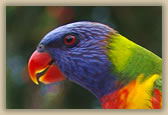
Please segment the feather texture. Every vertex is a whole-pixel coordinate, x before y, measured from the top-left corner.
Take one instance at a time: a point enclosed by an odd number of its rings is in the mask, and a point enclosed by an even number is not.
[[[153,75],[148,77],[148,79],[144,80],[143,81],[144,75],[142,74],[138,76],[137,79],[132,81],[128,84],[122,88],[116,91],[111,94],[109,94],[101,99],[102,105],[105,109],[136,109],[142,109],[161,108],[161,99],[159,95],[161,92],[157,89],[155,89],[155,95],[154,97],[152,93],[153,89],[154,83],[159,77],[159,75],[157,74]]]

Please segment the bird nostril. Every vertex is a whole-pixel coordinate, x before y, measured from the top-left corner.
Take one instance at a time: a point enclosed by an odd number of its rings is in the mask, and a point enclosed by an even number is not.
[[[42,49],[42,46],[39,46],[39,49]]]
[[[43,45],[39,45],[37,49],[39,50],[37,51],[43,51],[44,50],[44,46]]]

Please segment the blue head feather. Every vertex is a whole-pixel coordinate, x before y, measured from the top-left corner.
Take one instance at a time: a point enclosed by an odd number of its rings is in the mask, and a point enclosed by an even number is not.
[[[112,65],[112,64],[108,59],[105,53],[105,49],[103,47],[107,44],[102,40],[106,40],[107,37],[109,37],[109,33],[113,30],[111,28],[105,25],[98,23],[84,21],[82,22],[78,22],[65,25],[57,28],[50,32],[44,37],[40,43],[40,45],[44,45],[45,47],[45,51],[49,52],[52,56],[54,59],[57,66],[58,66],[68,79],[82,86],[92,92],[99,99],[106,94],[113,92],[116,88],[114,84],[115,84],[116,80],[115,76],[112,73],[110,69]],[[67,35],[68,34],[76,34],[79,40],[79,42],[74,46],[69,48],[64,44],[63,40],[65,35]]]

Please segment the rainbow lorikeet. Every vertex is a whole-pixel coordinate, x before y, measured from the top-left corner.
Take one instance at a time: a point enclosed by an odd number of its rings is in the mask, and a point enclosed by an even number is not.
[[[48,84],[60,81],[66,78],[78,84],[87,89],[97,97],[101,104],[104,109],[158,109],[162,107],[162,59],[153,53],[146,49],[129,40],[125,37],[120,34],[115,30],[106,25],[98,23],[85,21],[80,21],[82,22],[77,22],[58,27],[47,34],[41,41],[37,47],[36,51],[32,55],[29,61],[28,67],[30,76],[33,82],[37,84],[41,83]]]

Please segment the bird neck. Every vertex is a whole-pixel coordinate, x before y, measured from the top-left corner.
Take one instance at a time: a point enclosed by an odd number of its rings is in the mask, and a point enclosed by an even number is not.
[[[106,53],[108,57],[108,58],[112,64],[111,69],[111,71],[115,77],[115,86],[112,86],[116,88],[114,89],[116,90],[110,91],[103,96],[100,101],[105,108],[111,107],[122,108],[127,107],[125,106],[129,104],[120,100],[125,100],[134,93],[135,94],[138,92],[141,94],[141,92],[149,92],[145,89],[152,90],[153,87],[160,90],[161,88],[159,84],[157,84],[161,78],[157,76],[161,76],[162,72],[162,62],[161,58],[144,48],[138,45],[124,37],[119,34],[115,35],[112,35],[108,40],[107,48]],[[133,97],[137,96],[136,97],[136,102],[139,98],[143,103],[141,104],[151,105],[150,104],[146,104],[146,101],[143,101],[149,97],[146,97],[150,95],[146,94],[146,95],[134,95]],[[138,86],[143,85],[145,84],[139,83],[146,80],[149,82],[143,82],[148,84],[148,87],[138,87]],[[150,82],[151,78],[154,81]],[[136,103],[133,102],[135,105],[136,107]],[[153,76],[154,74],[154,77],[150,77]],[[150,86],[149,83],[151,84]],[[143,96],[145,97],[140,97]]]
[[[122,81],[123,84],[126,84],[137,78],[140,74],[144,74],[144,79],[145,79],[149,76],[154,74],[158,74],[161,75],[162,71],[162,62],[161,58],[156,55],[148,50],[140,46],[129,40],[123,36],[119,34],[115,35],[112,35],[111,38],[108,39],[108,42],[106,54],[107,54],[108,58],[112,63],[111,71],[117,78],[117,80]]]
[[[86,88],[95,95],[98,99],[99,100],[104,96],[112,92],[113,92],[122,87],[122,84],[121,83],[117,81],[115,76],[111,74],[110,70],[109,72],[106,72],[98,75],[102,77],[101,78],[99,81],[95,82],[95,85],[92,85],[94,84],[88,86],[85,84],[85,86],[87,86]]]

